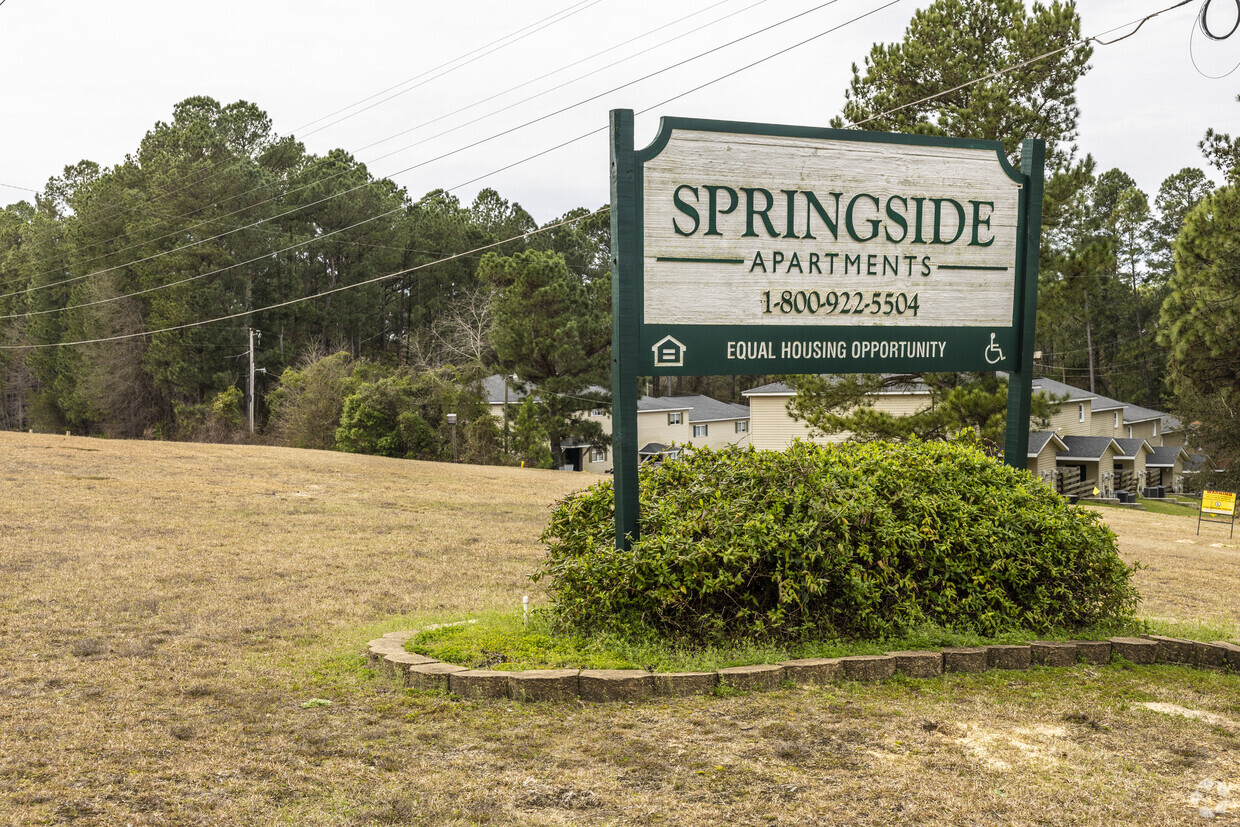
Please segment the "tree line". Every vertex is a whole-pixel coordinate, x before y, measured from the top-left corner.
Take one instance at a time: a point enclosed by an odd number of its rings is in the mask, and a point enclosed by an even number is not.
[[[243,439],[249,329],[260,330],[258,416],[265,438],[284,444],[437,459],[452,456],[447,413],[457,413],[457,453],[475,462],[520,461],[555,466],[564,440],[604,445],[607,437],[578,412],[605,403],[610,361],[610,238],[607,212],[578,208],[540,227],[526,210],[486,188],[468,205],[440,189],[415,199],[340,149],[314,156],[293,136],[280,136],[258,105],[193,97],[175,105],[170,121],[157,123],[123,162],[106,168],[85,160],[64,170],[36,197],[0,212],[0,426],[136,437]],[[914,14],[901,42],[874,45],[848,85],[844,109],[831,125],[1000,140],[1017,166],[1020,138],[1041,137],[1048,145],[1036,343],[1038,372],[1103,395],[1184,414],[1191,421],[1218,422],[1211,410],[1236,410],[1237,367],[1234,226],[1240,138],[1209,130],[1199,148],[1226,185],[1217,187],[1203,169],[1188,167],[1168,177],[1151,199],[1123,169],[1106,169],[1078,150],[1076,88],[1093,54],[1073,3],[937,1]],[[993,437],[1002,427],[1006,388],[994,375],[923,375],[936,400],[931,412],[898,420],[860,405],[868,392],[915,377],[782,377],[799,391],[792,412],[825,431],[849,430],[864,438],[941,437],[963,426]],[[480,380],[495,373],[539,390],[502,432],[487,412]],[[666,393],[704,393],[729,401],[771,377],[685,377],[667,381]],[[992,72],[1047,53],[1014,72]]]

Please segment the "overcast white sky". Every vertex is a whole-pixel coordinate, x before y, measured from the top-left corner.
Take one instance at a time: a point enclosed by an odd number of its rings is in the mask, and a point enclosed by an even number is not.
[[[522,204],[542,223],[578,206],[598,207],[608,200],[608,151],[602,132],[504,172],[493,171],[606,125],[609,108],[637,109],[638,145],[652,137],[661,114],[822,126],[839,112],[853,61],[860,62],[874,41],[897,41],[920,0],[840,0],[788,24],[616,91],[611,90],[819,5],[825,0],[662,0],[473,0],[469,2],[216,0],[208,5],[148,0],[5,0],[0,7],[0,70],[4,83],[0,205],[28,198],[53,175],[84,157],[107,166],[122,161],[157,119],[169,119],[174,103],[192,95],[209,95],[224,103],[244,98],[266,109],[280,134],[296,133],[316,153],[340,146],[418,196],[435,187],[453,188],[465,203],[484,185]],[[1094,154],[1102,168],[1121,167],[1152,196],[1163,178],[1185,166],[1205,166],[1196,145],[1207,127],[1240,133],[1240,71],[1218,81],[1201,76],[1190,58],[1190,34],[1201,0],[1149,21],[1136,35],[1113,46],[1099,46],[1079,90],[1081,151]],[[562,18],[461,68],[400,87],[401,95],[332,126],[309,123],[558,13]],[[1175,0],[1080,0],[1084,33],[1098,34],[1168,6]],[[1192,51],[1202,69],[1218,75],[1240,61],[1240,34],[1215,44],[1197,34]],[[665,105],[661,102],[841,24],[835,33]],[[436,161],[444,154],[548,114],[547,119]],[[1235,11],[1215,2],[1221,21]],[[542,80],[536,78],[579,61],[576,66]],[[453,113],[492,95],[495,100]],[[600,96],[558,115],[552,112]],[[664,29],[623,46],[661,25]]]

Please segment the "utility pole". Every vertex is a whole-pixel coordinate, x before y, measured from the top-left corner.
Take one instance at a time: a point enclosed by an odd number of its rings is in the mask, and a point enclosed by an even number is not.
[[[261,332],[252,328],[248,328],[249,338],[249,360],[248,383],[248,425],[250,434],[253,435],[255,431],[255,378],[256,372],[266,373],[266,368],[255,370],[255,346],[256,338],[261,344]]]

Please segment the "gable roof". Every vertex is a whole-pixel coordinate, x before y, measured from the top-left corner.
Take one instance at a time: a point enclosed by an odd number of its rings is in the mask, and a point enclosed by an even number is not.
[[[1139,438],[1116,438],[1115,441],[1119,446],[1120,450],[1116,458],[1123,459],[1134,459],[1138,451],[1142,450],[1143,445],[1146,453],[1152,453],[1153,448],[1146,440]]]
[[[791,387],[781,382],[774,382],[744,391],[740,394],[745,397],[754,396],[787,396],[794,395],[797,393]]]
[[[683,402],[689,397],[658,397],[642,396],[637,401],[637,409],[638,413],[661,411],[689,411],[692,406]]]
[[[482,388],[489,405],[501,405],[505,403],[505,388],[506,380],[504,376],[499,374],[493,374],[481,380]],[[520,403],[528,394],[528,384],[522,389],[509,384],[507,395],[507,403]]]
[[[1073,460],[1084,461],[1098,461],[1103,457],[1108,449],[1114,450],[1117,455],[1121,449],[1113,438],[1104,436],[1080,436],[1070,435],[1062,438],[1067,447],[1066,450],[1057,454],[1057,461]]]
[[[1096,394],[1047,378],[1033,378],[1031,385],[1033,392],[1042,391],[1051,395],[1062,396],[1067,395],[1067,402],[1081,402],[1098,398]]]
[[[930,393],[930,386],[918,378],[911,381],[876,391],[874,395],[924,395]],[[774,382],[741,392],[743,396],[796,396],[796,390],[781,382]],[[824,378],[832,379],[833,375],[823,374]]]
[[[1151,455],[1146,462],[1147,467],[1159,467],[1172,468],[1177,459],[1188,460],[1190,455],[1181,447],[1177,446],[1160,446],[1154,448]]]
[[[1031,431],[1029,434],[1027,456],[1032,458],[1040,455],[1048,443],[1054,442],[1057,451],[1066,450],[1067,446],[1055,431]]]
[[[1196,473],[1201,471],[1212,464],[1210,457],[1204,454],[1199,453],[1195,453],[1189,455],[1185,461],[1184,466],[1185,473]]]
[[[1166,424],[1166,420],[1171,417],[1163,412],[1131,404],[1124,404],[1124,420],[1126,424],[1133,424],[1155,420],[1159,420]]]
[[[1100,412],[1126,409],[1129,405],[1120,401],[1101,395],[1095,395],[1091,405],[1091,411],[1095,413]]]
[[[681,402],[689,408],[690,412],[689,418],[691,423],[700,423],[727,420],[748,419],[750,415],[749,407],[745,405],[726,403],[704,395],[683,396],[663,397],[669,402]]]

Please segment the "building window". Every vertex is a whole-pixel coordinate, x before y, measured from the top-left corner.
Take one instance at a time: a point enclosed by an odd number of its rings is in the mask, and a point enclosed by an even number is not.
[[[671,426],[682,424],[682,412],[670,412],[668,415],[668,425]]]
[[[708,432],[708,426],[705,424],[693,425],[693,437],[697,438],[700,437],[706,437]]]
[[[738,420],[735,424],[735,432],[739,434],[740,433],[746,433],[748,430],[748,420]]]
[[[1159,435],[1158,431],[1159,425],[1159,420],[1154,420],[1153,427],[1153,436],[1157,437]]]
[[[1078,403],[1078,421],[1083,423],[1084,419],[1084,407],[1083,403]]]
[[[1117,411],[1113,413],[1113,428],[1118,428],[1120,424],[1119,421],[1119,412]]]
[[[1129,439],[1133,438],[1133,430],[1132,426],[1128,426],[1127,430],[1128,436]]]
[[[601,417],[605,415],[605,411],[600,408],[595,408],[590,411],[590,417]]]
[[[593,447],[590,449],[589,460],[592,463],[596,463],[605,462],[607,458],[606,449],[601,447]]]

